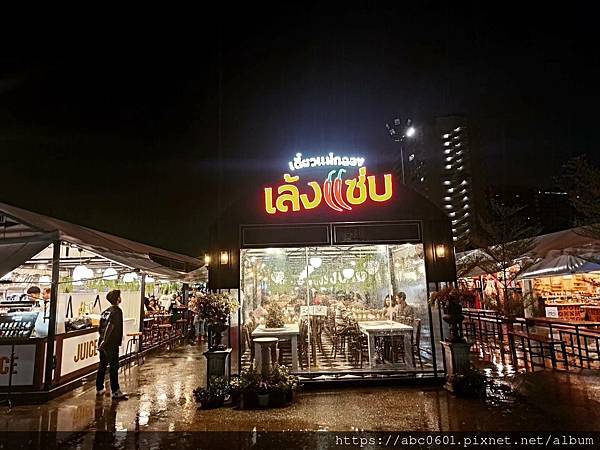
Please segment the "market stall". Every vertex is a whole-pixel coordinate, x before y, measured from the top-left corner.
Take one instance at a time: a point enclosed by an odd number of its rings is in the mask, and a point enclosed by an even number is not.
[[[552,254],[531,267],[520,278],[524,280],[531,280],[533,293],[543,299],[545,308],[545,317],[578,320],[597,320],[597,309],[600,304],[600,265],[580,257],[569,254],[552,255]]]
[[[97,330],[101,312],[109,306],[105,296],[110,290],[120,289],[124,322],[124,336],[120,351],[121,357],[143,350],[144,340],[134,341],[130,335],[144,330],[146,312],[145,293],[155,289],[166,294],[177,285],[183,292],[187,286],[178,281],[187,273],[202,266],[199,260],[134,242],[0,203],[0,223],[3,238],[0,242],[0,277],[0,359],[5,370],[0,370],[0,395],[19,396],[29,401],[45,399],[69,387],[75,381],[95,371],[98,363]],[[170,306],[159,311],[171,319],[175,314]],[[170,296],[174,304],[178,298]],[[172,330],[180,329],[173,325]],[[178,307],[185,308],[180,302]]]

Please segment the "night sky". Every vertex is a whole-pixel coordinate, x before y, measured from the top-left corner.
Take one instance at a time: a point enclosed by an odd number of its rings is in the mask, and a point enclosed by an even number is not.
[[[398,114],[421,122],[452,113],[466,114],[478,134],[485,178],[497,183],[548,187],[568,157],[584,153],[599,164],[597,117],[599,67],[594,15],[580,7],[542,11],[504,4],[497,10],[423,2],[393,9],[383,3],[370,4],[361,8],[309,6],[270,10],[232,8],[165,25],[155,21],[139,29],[102,25],[87,31],[34,40],[27,51],[4,49],[0,55],[0,160],[3,180],[0,200],[12,204],[141,241],[194,255],[202,253],[208,224],[233,195],[247,195],[257,177],[270,172],[278,179],[291,156],[297,151],[359,153],[378,161],[395,150],[384,125]]]

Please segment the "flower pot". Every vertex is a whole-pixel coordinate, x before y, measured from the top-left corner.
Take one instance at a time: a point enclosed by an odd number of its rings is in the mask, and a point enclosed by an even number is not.
[[[205,401],[201,401],[201,409],[214,409],[223,406],[224,401],[224,397],[211,397]]]
[[[444,307],[444,313],[443,320],[450,325],[450,334],[448,340],[454,343],[460,343],[464,342],[461,331],[461,324],[464,319],[462,312],[462,308],[459,304],[451,303]]]
[[[291,403],[294,401],[295,397],[295,391],[291,389],[284,391],[284,395],[286,403]]]
[[[286,397],[285,392],[281,390],[278,390],[271,393],[270,394],[269,402],[269,406],[274,407],[278,407],[284,405],[286,402]]]
[[[232,406],[236,406],[240,404],[241,400],[241,393],[238,391],[232,391],[230,394],[230,401]]]
[[[270,395],[268,393],[266,394],[257,394],[257,403],[259,407],[268,407],[269,405],[269,399]]]
[[[258,402],[257,395],[254,393],[242,393],[240,397],[240,409],[251,409],[256,407]]]

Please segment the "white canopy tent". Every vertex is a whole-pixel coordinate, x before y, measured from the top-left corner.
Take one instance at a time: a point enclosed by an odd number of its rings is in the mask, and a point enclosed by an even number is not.
[[[0,277],[21,265],[52,243],[58,241],[68,242],[107,259],[152,275],[183,281],[189,274],[202,268],[203,262],[196,258],[161,249],[43,215],[2,203],[0,203]],[[207,274],[205,270],[195,273],[202,282],[201,274]]]

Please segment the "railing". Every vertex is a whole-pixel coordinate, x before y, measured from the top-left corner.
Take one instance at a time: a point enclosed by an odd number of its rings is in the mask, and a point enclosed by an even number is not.
[[[562,319],[536,318],[506,318],[495,311],[464,308],[463,313],[465,319],[462,324],[463,336],[473,345],[473,349],[486,356],[501,355],[503,362],[508,355],[516,367],[520,365],[533,370],[536,366],[566,369],[570,367],[594,369],[600,369],[600,323]]]

